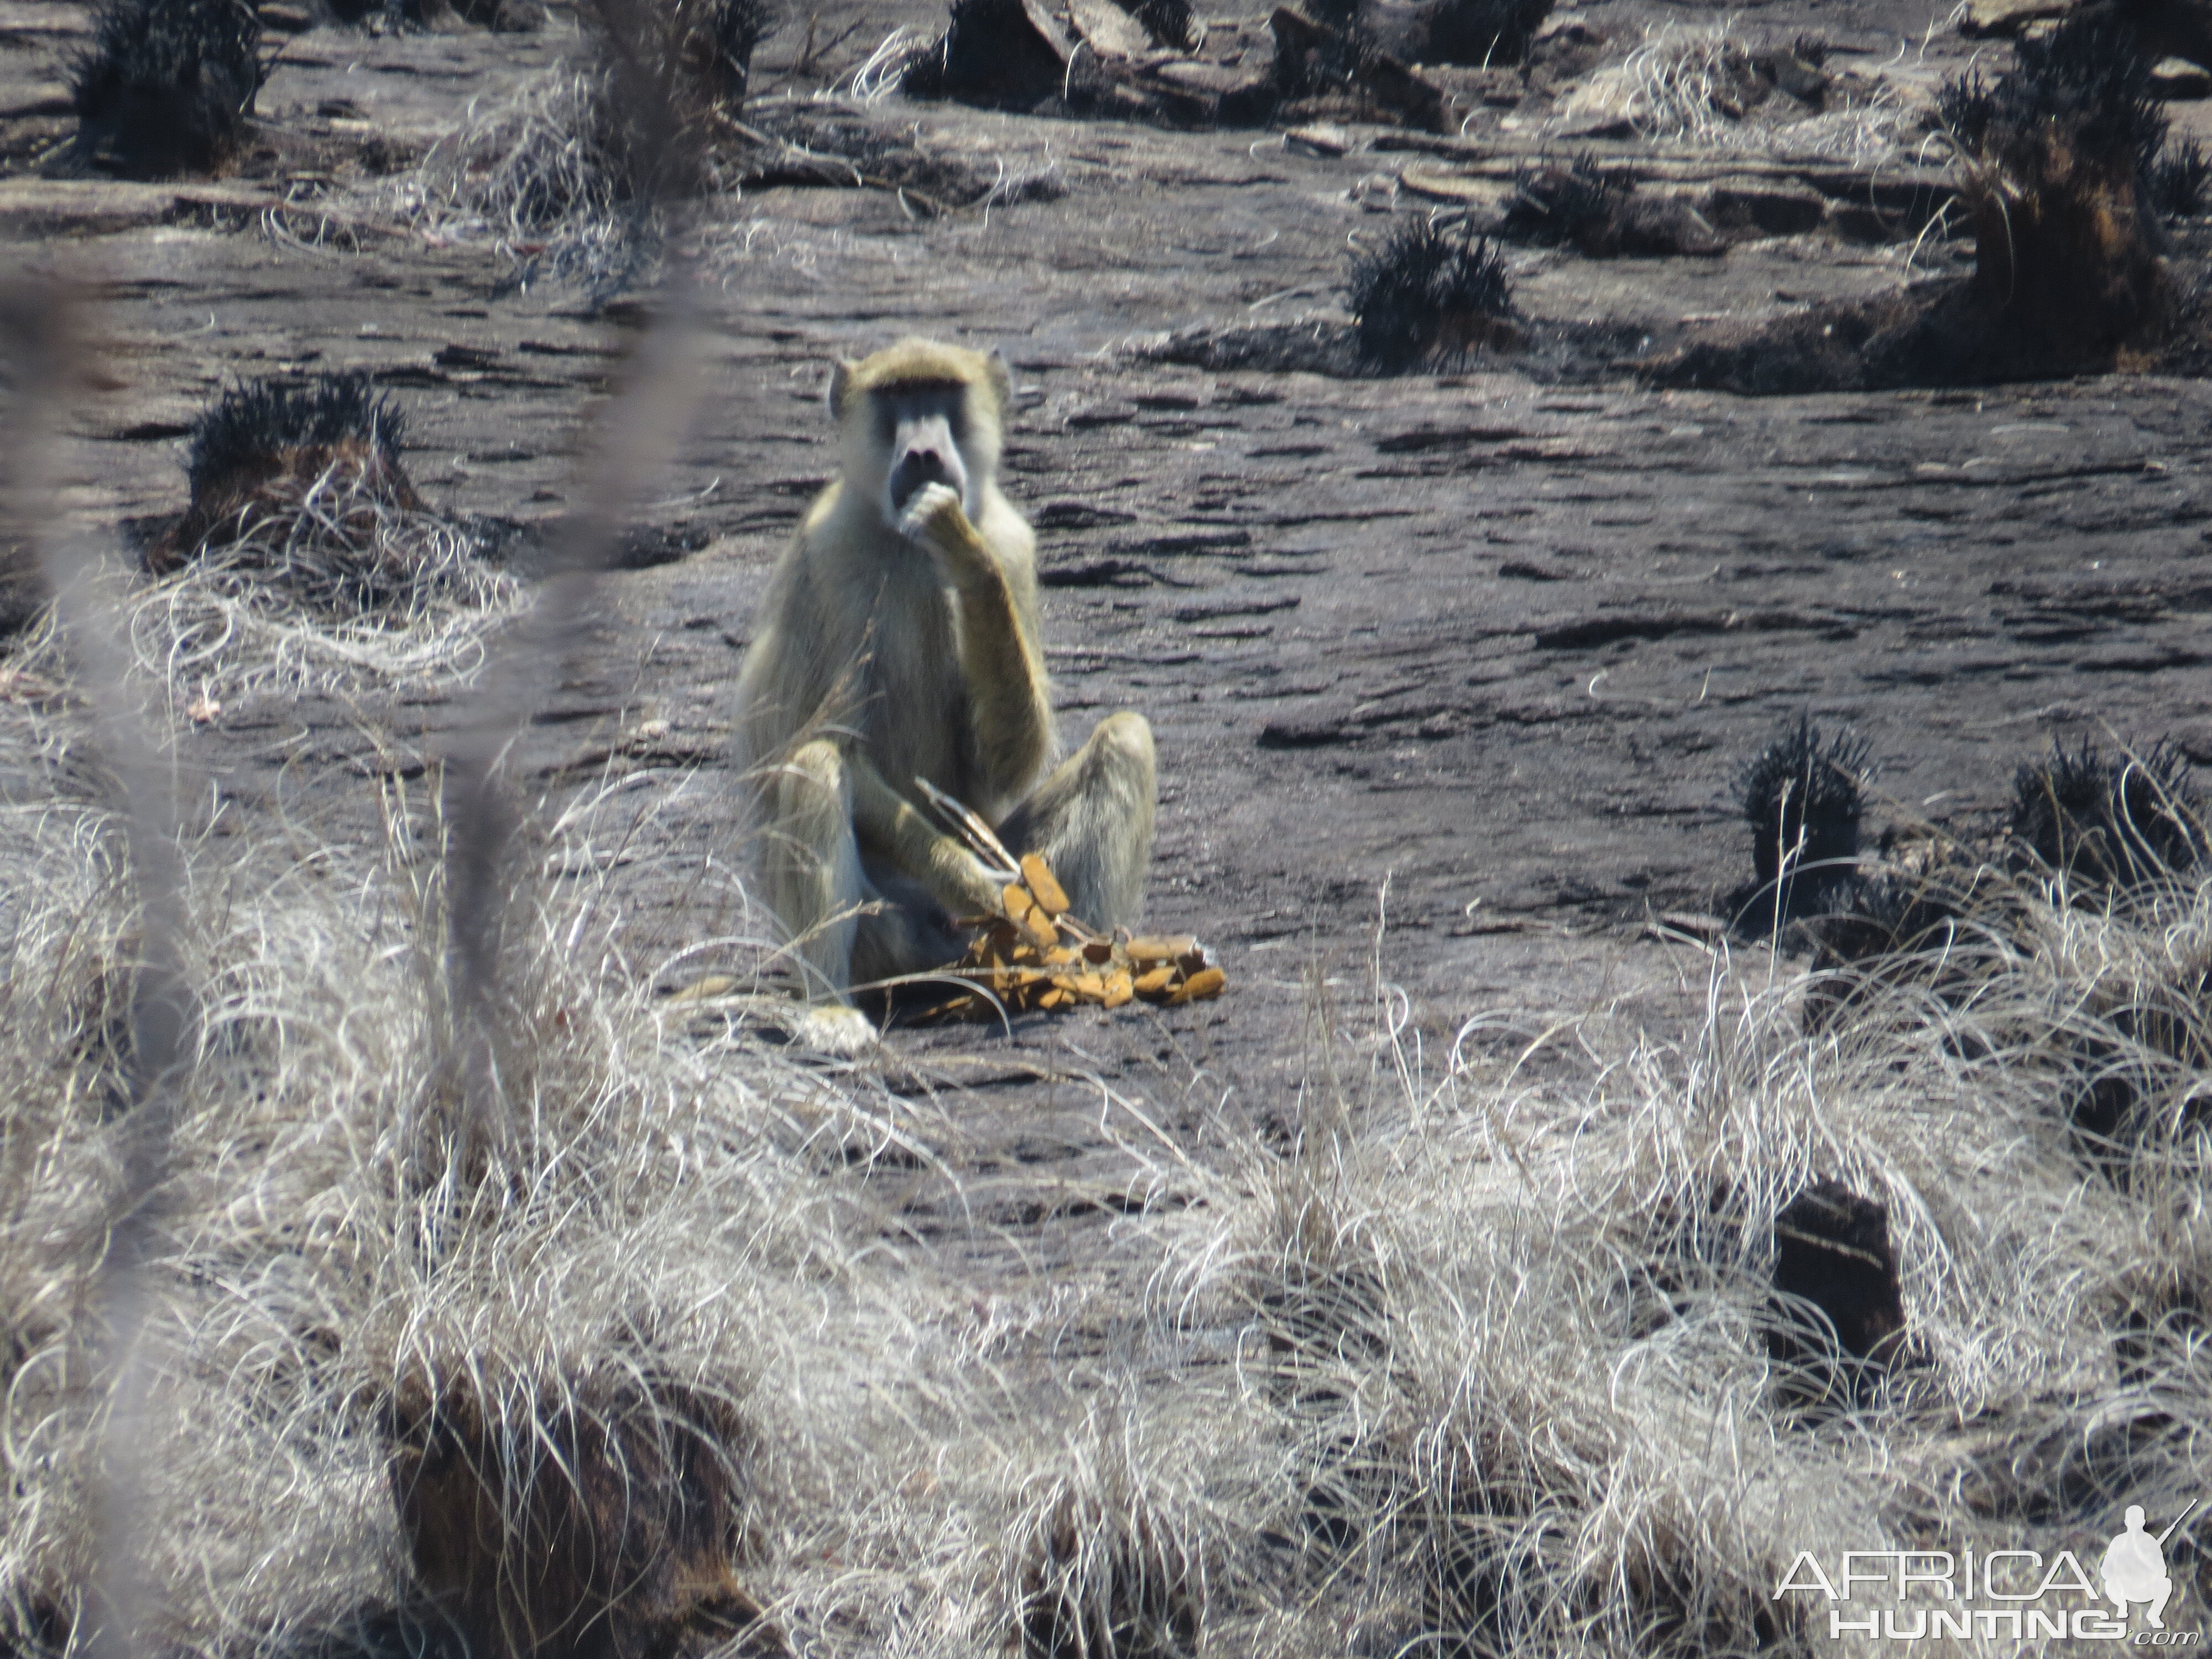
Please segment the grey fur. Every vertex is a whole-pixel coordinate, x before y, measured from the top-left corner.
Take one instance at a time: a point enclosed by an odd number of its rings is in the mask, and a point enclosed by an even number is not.
[[[814,995],[844,1001],[852,985],[941,966],[957,952],[951,918],[999,908],[997,882],[916,805],[921,776],[1012,833],[1014,849],[1042,851],[1084,919],[1102,928],[1133,924],[1139,911],[1154,824],[1154,754],[1149,726],[1133,712],[1114,715],[1039,787],[1058,750],[1041,644],[1032,532],[998,489],[995,475],[1010,384],[1002,360],[917,341],[835,371],[830,397],[841,426],[842,474],[817,499],[769,584],[763,625],[739,676],[740,758],[757,774],[765,892]],[[888,483],[908,443],[945,437],[958,452],[921,465],[893,523]]]

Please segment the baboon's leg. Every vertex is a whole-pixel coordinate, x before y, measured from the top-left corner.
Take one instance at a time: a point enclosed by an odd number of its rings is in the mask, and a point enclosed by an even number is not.
[[[782,925],[809,997],[847,1001],[857,921],[853,909],[865,898],[860,863],[852,823],[851,784],[836,744],[819,738],[802,745],[775,771],[768,790],[769,820],[764,827],[763,864],[769,905]]]
[[[1122,711],[1101,721],[1083,747],[1062,763],[1028,799],[999,827],[1001,838],[1015,854],[1035,852],[1042,855],[1062,885],[1076,916],[1100,931],[1133,925],[1140,915],[1154,831],[1156,777],[1155,748],[1148,722],[1135,712]]]
[[[892,788],[864,756],[847,757],[847,773],[856,833],[873,863],[869,878],[884,872],[911,878],[928,891],[939,905],[956,915],[995,915],[1001,903],[1000,887],[959,842],[930,823],[913,805]]]
[[[863,854],[864,881],[871,897],[881,900],[882,908],[860,918],[851,954],[852,984],[867,984],[945,967],[961,956],[964,941],[951,930],[945,909],[921,884]]]

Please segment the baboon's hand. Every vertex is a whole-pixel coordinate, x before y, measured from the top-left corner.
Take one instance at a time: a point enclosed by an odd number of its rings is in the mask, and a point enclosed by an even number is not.
[[[925,885],[957,915],[995,915],[1004,914],[1003,887],[983,867],[975,855],[951,836],[939,836],[930,848],[927,870],[920,873]]]
[[[912,498],[901,520],[901,533],[930,554],[946,585],[964,587],[988,578],[993,568],[991,554],[969,519],[957,493],[945,483],[933,483],[921,487]]]

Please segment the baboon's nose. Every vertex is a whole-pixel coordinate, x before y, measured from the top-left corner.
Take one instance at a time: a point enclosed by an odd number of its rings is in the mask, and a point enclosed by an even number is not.
[[[902,508],[915,493],[929,483],[952,483],[955,475],[947,456],[935,448],[915,447],[903,453],[896,465],[890,483],[890,494],[895,505]]]

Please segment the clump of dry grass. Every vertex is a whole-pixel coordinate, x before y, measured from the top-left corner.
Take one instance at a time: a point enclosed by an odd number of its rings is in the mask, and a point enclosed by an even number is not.
[[[477,533],[433,514],[398,512],[326,477],[308,482],[289,518],[264,520],[251,535],[216,548],[133,594],[128,603],[131,645],[140,664],[160,676],[175,708],[204,720],[258,696],[336,692],[373,684],[465,684],[482,669],[492,635],[525,608],[527,593],[516,577],[486,561]],[[406,585],[387,603],[336,615],[306,600],[289,583],[270,580],[272,568],[343,582],[366,550],[374,562],[406,571]]]
[[[1032,1474],[1018,1502],[1018,1517],[1010,1533],[1009,1567],[1022,1651],[1031,1659],[1174,1659],[1198,1652],[1208,1612],[1206,1552],[1221,1542],[1203,1535],[1187,1471],[1180,1482],[1163,1466],[1161,1437],[1147,1437],[1144,1419],[1111,1410],[1091,1417],[1066,1437],[1064,1456]]]
[[[541,273],[599,295],[612,295],[635,283],[653,264],[669,226],[654,203],[641,196],[611,78],[604,69],[562,64],[541,72],[495,106],[471,105],[455,130],[434,143],[401,188],[400,208],[434,240],[459,242],[486,240],[520,265],[525,287]]]
[[[1802,1643],[1822,1610],[1772,1591],[1798,1549],[2074,1546],[2130,1500],[2167,1516],[2211,1474],[2191,1429],[2212,1407],[2203,1338],[2212,889],[2179,881],[2089,904],[2056,872],[1987,872],[1957,902],[1984,941],[1941,997],[1913,975],[1868,980],[1834,1018],[1808,1029],[1804,988],[1717,956],[1705,1022],[1678,1042],[1638,1039],[1579,1076],[1476,1027],[1434,1054],[1389,986],[1374,987],[1374,1037],[1355,1045],[1316,991],[1317,1064],[1287,1145],[1233,1138],[1210,1154],[1127,1117],[1148,1187],[1193,1200],[1116,1220],[1150,1295],[1002,1282],[1027,1315],[988,1313],[842,1170],[890,1146],[955,1210],[971,1197],[900,1111],[870,1112],[860,1071],[807,1074],[652,992],[622,956],[596,884],[564,898],[536,872],[573,854],[574,823],[513,852],[488,1020],[502,1133],[468,1133],[444,861],[317,853],[296,866],[188,857],[181,959],[198,1012],[150,1272],[155,1389],[144,1480],[154,1632],[170,1651],[272,1655],[387,1619],[459,1624],[477,1650],[627,1655],[686,1647],[1066,1655],[1767,1651]],[[0,910],[6,1063],[28,1084],[0,1139],[0,1292],[15,1337],[0,1440],[13,1494],[0,1540],[16,1630],[69,1628],[89,1574],[88,1451],[98,1420],[83,1304],[116,1182],[119,1003],[142,949],[119,837],[95,807],[0,810],[0,859],[33,877]],[[443,843],[434,795],[391,798],[393,849]]]
[[[122,601],[136,657],[165,682],[173,704],[210,719],[224,705],[263,690],[332,690],[368,679],[465,679],[481,659],[485,635],[520,605],[520,584],[485,560],[480,534],[429,510],[415,489],[400,454],[405,423],[400,410],[359,375],[324,377],[299,385],[263,380],[225,391],[196,422],[186,463],[191,502],[149,546],[143,562],[158,580]]]
[[[854,98],[868,104],[879,103],[899,92],[907,72],[938,50],[938,42],[925,29],[902,23],[893,28],[844,82],[845,90]]]
[[[1798,1550],[2071,1547],[2117,1532],[2127,1502],[2171,1518],[2212,1473],[2192,1425],[2212,1406],[2203,1339],[2205,1241],[2197,1188],[2212,1156],[2212,1043],[2206,1041],[2212,886],[2186,879],[2119,908],[1989,868],[1955,895],[1978,952],[1925,943],[1956,975],[1940,997],[1928,972],[1860,981],[1844,1011],[1808,1030],[1800,1010],[1809,988],[1717,955],[1705,1024],[1676,1042],[1639,1038],[1583,1082],[1535,1082],[1532,1048],[1491,1050],[1478,1026],[1438,1065],[1381,997],[1366,1056],[1334,1052],[1290,1152],[1257,1155],[1240,1199],[1191,1257],[1193,1279],[1242,1302],[1270,1360],[1252,1402],[1300,1452],[1308,1570],[1376,1644],[1454,1652],[1759,1653],[1806,1644],[1826,1604],[1774,1593]],[[2084,1136],[2096,1081],[2125,1080],[2112,1132]]]
[[[1595,80],[1589,95],[1614,99],[1644,136],[1723,149],[1758,149],[1798,155],[1830,156],[1857,165],[1871,165],[1894,152],[1907,112],[1894,91],[1877,82],[1827,73],[1818,43],[1762,44],[1727,23],[1692,28],[1668,23],[1652,30],[1617,70]]]
[[[779,21],[776,9],[762,0],[598,0],[582,9],[581,23],[597,49],[588,60],[563,61],[528,79],[497,105],[471,105],[455,129],[434,144],[399,188],[397,206],[436,240],[486,240],[518,263],[524,287],[543,276],[576,285],[600,301],[634,286],[658,268],[664,246],[698,201],[721,198],[735,183],[723,155],[743,133],[733,120],[749,90],[752,53]]]
[[[25,699],[20,665],[0,705],[0,1057],[15,1083],[0,1152],[0,1291],[17,1339],[0,1396],[0,1583],[17,1638],[191,1655],[288,1654],[447,1621],[479,1651],[611,1652],[774,1638],[755,1576],[775,1571],[793,1541],[839,1534],[827,1492],[864,1490],[875,1474],[844,1411],[859,1360],[896,1379],[902,1313],[861,1291],[850,1188],[835,1175],[859,1114],[752,1043],[702,1044],[665,1027],[647,977],[623,960],[600,885],[556,886],[551,871],[593,866],[594,801],[573,806],[539,842],[508,834],[483,855],[476,794],[434,791],[428,809],[393,785],[381,845],[333,847],[296,822],[243,849],[175,830],[162,760],[176,733],[149,714],[107,588],[90,578],[68,583],[49,696]],[[294,450],[337,447],[365,485],[395,490],[392,446],[373,411],[366,431],[295,433]],[[101,682],[81,703],[63,689],[64,670]]]
[[[422,817],[394,799],[394,864],[320,850],[298,865],[275,846],[243,860],[187,855],[178,950],[195,1009],[148,1267],[151,1394],[139,1455],[137,1543],[149,1565],[141,1636],[179,1653],[271,1652],[391,1610],[442,1611],[471,1632],[629,1653],[655,1632],[767,1638],[761,1575],[828,1518],[817,1461],[841,1457],[849,1426],[817,1395],[863,1352],[879,1374],[897,1350],[896,1318],[879,1306],[869,1337],[814,1347],[854,1295],[845,1213],[817,1135],[839,1144],[854,1118],[846,1105],[749,1043],[705,1048],[663,1026],[649,991],[615,954],[589,895],[544,896],[526,860],[502,934],[497,1081],[511,1127],[484,1164],[463,1162],[439,871],[406,859]],[[17,1083],[0,1147],[0,1286],[13,1335],[1,1437],[12,1500],[0,1516],[0,1569],[19,1630],[79,1626],[93,1566],[100,1395],[88,1297],[119,1182],[129,1039],[116,1025],[142,946],[120,829],[97,809],[42,800],[0,807],[0,854],[12,875],[0,928],[6,1060]]]

